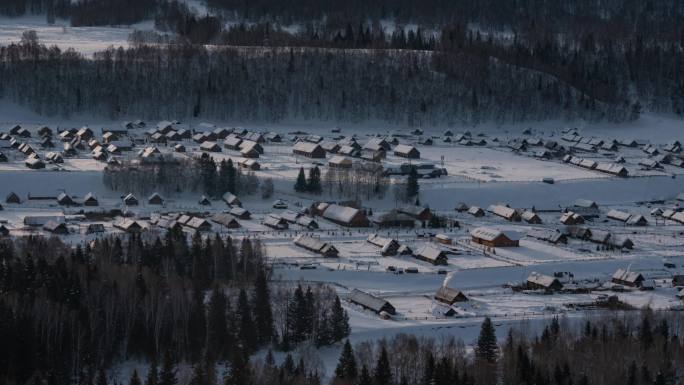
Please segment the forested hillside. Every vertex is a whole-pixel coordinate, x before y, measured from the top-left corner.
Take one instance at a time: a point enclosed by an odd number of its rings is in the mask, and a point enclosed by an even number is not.
[[[410,0],[395,2],[295,2],[208,0],[210,15],[196,13],[184,3],[171,0],[111,1],[11,0],[0,5],[0,14],[15,15],[38,13],[68,18],[73,25],[127,24],[151,19],[159,32],[132,32],[132,50],[102,52],[92,60],[42,47],[34,40],[0,50],[1,95],[47,115],[66,115],[89,111],[115,118],[126,116],[233,119],[273,122],[289,119],[335,120],[357,122],[373,119],[415,125],[566,119],[622,121],[638,118],[641,112],[684,114],[684,49],[683,4],[674,0],[654,2],[619,1],[597,2],[575,0],[567,2],[495,1],[474,2],[429,0],[427,4]]]

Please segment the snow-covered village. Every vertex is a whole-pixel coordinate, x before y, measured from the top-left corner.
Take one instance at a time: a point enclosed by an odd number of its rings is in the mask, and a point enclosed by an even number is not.
[[[427,10],[401,17],[401,6],[375,23],[339,27],[337,18],[378,17],[372,7],[336,9],[341,4],[319,4],[325,21],[302,24],[314,16],[299,11],[299,0],[289,12],[266,0],[253,9],[218,0],[126,2],[130,13],[101,8],[101,1],[10,1],[18,7],[0,5],[0,342],[0,382],[9,384],[184,385],[296,385],[684,384],[684,121],[676,94],[633,80],[634,91],[597,89],[590,75],[565,75],[542,56],[511,60],[511,45],[534,46],[534,33],[515,23],[469,14],[446,24]],[[468,71],[482,55],[490,55],[489,72],[453,77],[451,71]],[[655,34],[670,61],[682,57],[681,40],[665,51],[670,38]],[[604,64],[599,50],[626,50],[595,37],[592,60]],[[588,38],[563,23],[556,33],[585,46]],[[446,14],[483,7],[459,2],[433,6]],[[618,30],[613,39],[632,42],[632,32]],[[559,43],[557,55],[570,55],[571,48]],[[447,48],[446,36],[464,41]]]

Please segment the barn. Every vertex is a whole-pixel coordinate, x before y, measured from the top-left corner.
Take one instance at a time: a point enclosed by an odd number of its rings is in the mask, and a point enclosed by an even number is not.
[[[491,247],[518,247],[520,238],[517,233],[500,231],[495,229],[484,227],[480,227],[471,231],[471,238],[474,243],[480,244]]]

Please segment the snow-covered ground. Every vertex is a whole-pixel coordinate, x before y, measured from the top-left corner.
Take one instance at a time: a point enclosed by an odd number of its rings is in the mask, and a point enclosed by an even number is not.
[[[154,30],[154,21],[147,21],[129,26],[105,27],[71,27],[68,20],[57,20],[51,25],[46,22],[46,17],[42,15],[33,15],[14,18],[0,17],[0,45],[7,45],[20,42],[22,34],[26,31],[32,30],[37,32],[39,42],[48,46],[57,46],[63,50],[71,48],[87,56],[91,56],[95,52],[102,51],[110,46],[127,48],[129,34],[135,30]]]

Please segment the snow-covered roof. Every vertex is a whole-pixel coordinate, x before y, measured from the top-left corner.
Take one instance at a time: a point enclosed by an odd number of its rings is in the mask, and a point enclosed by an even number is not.
[[[425,244],[415,252],[415,256],[419,256],[431,261],[437,261],[445,256],[443,251],[429,244]]]
[[[644,279],[642,275],[640,273],[623,269],[619,269],[613,274],[612,278],[616,280],[635,283],[640,280]]]
[[[312,153],[318,149],[319,147],[322,151],[322,148],[318,144],[306,141],[299,141],[293,146],[293,150],[296,151],[307,153]]]
[[[493,241],[497,238],[502,235],[509,239],[513,241],[520,239],[520,234],[516,232],[510,231],[503,231],[491,228],[485,227],[479,227],[471,230],[471,236],[488,241]]]
[[[327,207],[323,213],[324,218],[340,222],[347,223],[351,222],[356,215],[360,212],[358,209],[350,207],[337,205],[338,204],[332,204]]]
[[[621,211],[613,209],[607,213],[607,217],[613,219],[618,220],[623,222],[627,222],[630,218],[631,214]]]
[[[532,283],[548,288],[552,287],[554,284],[559,283],[558,279],[550,276],[537,273],[533,273],[527,278],[527,282]]]
[[[391,308],[391,304],[387,301],[381,298],[376,297],[368,293],[361,291],[357,289],[353,289],[349,296],[349,300],[353,302],[361,305],[365,307],[373,310],[379,312],[385,309],[388,304]]]

